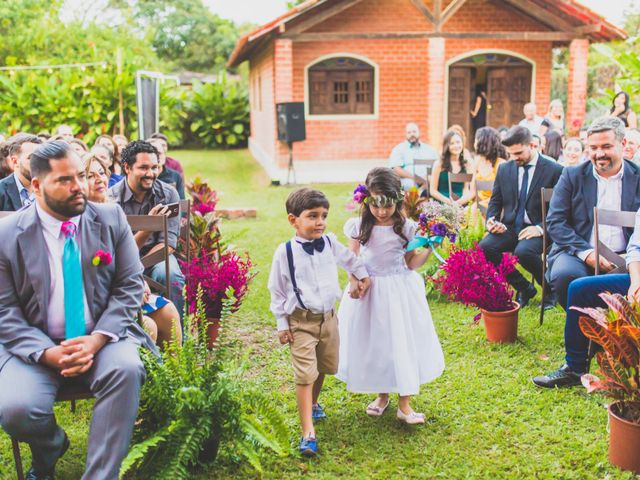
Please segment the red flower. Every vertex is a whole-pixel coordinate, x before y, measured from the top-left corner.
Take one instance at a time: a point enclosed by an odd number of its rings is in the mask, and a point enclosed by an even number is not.
[[[105,265],[110,265],[113,259],[111,253],[101,250],[97,250],[92,259],[92,263],[94,266]]]

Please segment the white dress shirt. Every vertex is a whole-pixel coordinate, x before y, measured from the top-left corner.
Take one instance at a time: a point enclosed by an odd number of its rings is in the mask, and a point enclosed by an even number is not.
[[[539,156],[538,152],[533,151],[533,157],[527,165],[531,166],[528,171],[527,197],[529,195],[532,181]],[[520,193],[524,176],[524,167],[518,166],[518,196]],[[525,225],[532,225],[525,208],[524,217],[524,221]]]
[[[439,157],[438,153],[429,145],[419,141],[413,144],[408,141],[404,141],[393,148],[389,158],[389,167],[393,169],[395,167],[400,167],[404,169],[409,173],[420,176],[426,180],[428,175],[428,170],[426,165],[414,165],[415,159],[426,160],[432,160],[435,162]],[[407,190],[414,186],[415,182],[413,178],[401,178],[402,189]]]
[[[36,209],[43,231],[47,252],[51,280],[47,313],[48,334],[51,339],[60,340],[65,338],[64,282],[62,261],[64,246],[66,238],[61,231],[61,226],[63,222],[53,217],[36,205]],[[88,306],[85,286],[83,295],[84,307],[84,315],[87,334],[92,333],[94,326],[94,322]],[[70,219],[78,228],[76,235],[77,244],[80,250],[80,232],[79,227],[80,215]],[[111,337],[108,333],[100,332]]]
[[[334,234],[330,233],[324,236],[325,246],[322,252],[314,251],[313,255],[307,254],[300,244],[310,241],[296,236],[291,240],[295,277],[302,301],[308,310],[314,313],[323,313],[331,311],[343,294],[339,282],[337,268],[337,264],[359,279],[369,276],[360,259],[352,252],[338,241]],[[270,309],[276,318],[278,331],[289,330],[288,316],[297,308],[302,308],[299,304],[290,277],[285,244],[283,243],[276,249],[269,278],[268,285],[271,295]]]
[[[636,214],[635,225],[633,234],[630,239],[627,248],[627,254],[625,258],[627,268],[631,263],[640,261],[640,209]]]
[[[29,192],[29,189],[25,187],[24,186],[18,177],[18,176],[15,172],[13,175],[18,191],[21,203],[23,207],[29,205],[34,201],[34,197],[33,193]],[[29,200],[29,204],[25,203],[22,192],[24,189],[27,193],[27,196]]]
[[[607,178],[600,176],[593,168],[593,174],[597,182],[597,208],[617,211],[621,211],[622,193],[622,186],[624,170],[624,164],[615,176]],[[598,231],[600,241],[615,252],[621,252],[625,250],[627,246],[624,235],[623,228],[606,225],[600,225]],[[594,249],[589,249],[576,254],[581,260],[585,261],[587,257]],[[590,239],[590,244],[595,246],[595,239],[592,231]]]

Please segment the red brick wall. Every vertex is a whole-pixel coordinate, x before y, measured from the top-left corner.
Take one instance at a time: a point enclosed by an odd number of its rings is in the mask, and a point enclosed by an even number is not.
[[[306,67],[322,56],[338,54],[354,54],[368,59],[378,66],[379,111],[376,119],[323,120],[307,119],[307,141],[294,144],[295,160],[386,159],[394,145],[403,140],[404,125],[411,120],[419,124],[425,138],[438,149],[444,128],[445,114],[445,79],[448,72],[442,63],[458,55],[480,49],[511,50],[536,62],[535,99],[539,106],[539,114],[545,113],[549,103],[551,60],[551,42],[439,39],[431,42],[427,39],[361,40],[279,43],[272,54],[276,56],[274,93],[276,101],[305,101],[304,76]],[[431,31],[431,26],[409,0],[365,0],[314,27],[311,31],[322,32],[374,32]],[[468,0],[444,27],[444,31],[541,31],[546,29],[537,22],[494,0]],[[269,134],[280,166],[286,166],[287,149],[276,141],[275,115],[273,109],[260,115],[252,114],[252,138],[267,143]],[[291,44],[292,60],[288,55]],[[286,95],[291,85],[291,96]],[[430,68],[430,56],[434,63]]]
[[[576,136],[584,120],[586,108],[588,70],[588,56],[589,44],[588,40],[582,39],[576,39],[571,42],[569,52],[569,67],[568,88],[566,117],[566,128],[569,135]]]
[[[275,121],[274,74],[273,47],[269,47],[251,59],[249,80],[250,88],[250,113],[251,129],[250,142],[258,146],[267,157],[274,158],[276,154],[276,139],[277,135]],[[259,105],[261,96],[261,110]]]

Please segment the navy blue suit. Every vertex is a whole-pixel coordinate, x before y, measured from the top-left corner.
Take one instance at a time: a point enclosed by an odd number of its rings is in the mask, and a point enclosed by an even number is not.
[[[0,180],[0,211],[16,211],[22,209],[22,203],[19,192],[17,187],[14,173]]]
[[[554,191],[547,218],[548,232],[553,244],[548,257],[548,277],[553,289],[556,293],[560,304],[566,309],[567,303],[567,290],[571,281],[578,278],[593,275],[594,271],[576,255],[580,252],[594,248],[590,242],[593,229],[593,210],[598,200],[597,181],[593,173],[593,166],[590,161],[583,164],[565,169]],[[621,211],[637,211],[640,207],[640,168],[634,164],[624,160],[624,171],[622,183],[622,194]],[[626,242],[628,242],[633,232],[632,228],[623,229]]]
[[[519,240],[515,225],[519,194],[518,181],[518,164],[512,160],[501,165],[498,169],[488,208],[487,218],[494,217],[502,222],[507,227],[507,231],[501,234],[487,234],[479,244],[488,260],[496,264],[500,263],[503,252],[513,252],[519,259],[519,263],[528,271],[533,274],[537,282],[542,285],[542,238],[538,237],[525,240]],[[563,167],[550,158],[540,154],[527,193],[525,205],[525,211],[532,225],[542,225],[541,201],[541,187],[553,188],[562,174]],[[530,285],[520,272],[516,271],[508,276],[509,283],[519,291],[526,289]]]

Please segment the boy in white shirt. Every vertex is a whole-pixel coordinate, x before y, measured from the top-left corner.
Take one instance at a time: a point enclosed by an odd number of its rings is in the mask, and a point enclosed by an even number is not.
[[[292,240],[280,245],[275,252],[268,284],[271,295],[271,310],[277,319],[279,342],[290,345],[296,385],[296,393],[302,432],[299,448],[301,455],[312,456],[317,453],[317,443],[313,421],[327,417],[318,402],[325,374],[335,374],[338,367],[339,336],[334,308],[336,302],[343,295],[338,280],[337,264],[350,273],[350,295],[356,299],[365,294],[371,284],[368,275],[361,261],[331,233],[324,235],[330,202],[322,192],[305,187],[291,193],[286,202],[288,220],[297,233]]]

